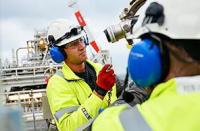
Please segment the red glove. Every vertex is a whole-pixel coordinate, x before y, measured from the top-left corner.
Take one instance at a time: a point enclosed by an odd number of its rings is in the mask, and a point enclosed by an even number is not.
[[[96,81],[97,86],[101,89],[102,89],[107,92],[107,91],[111,90],[116,81],[116,76],[115,78],[114,70],[110,68],[113,67],[109,64],[106,64],[99,73]]]

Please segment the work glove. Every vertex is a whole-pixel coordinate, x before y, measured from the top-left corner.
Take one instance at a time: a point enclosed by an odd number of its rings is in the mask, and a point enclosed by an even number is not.
[[[111,90],[114,85],[116,81],[116,77],[114,73],[114,70],[110,68],[113,66],[109,64],[106,64],[99,73],[97,77],[97,78],[96,82],[97,86],[95,89],[96,92],[101,95],[104,96],[106,95],[107,91]]]

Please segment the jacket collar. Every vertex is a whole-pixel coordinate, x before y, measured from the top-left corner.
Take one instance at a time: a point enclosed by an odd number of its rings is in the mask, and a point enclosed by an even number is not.
[[[74,73],[69,67],[67,64],[66,65],[64,61],[61,71],[62,70],[64,77],[66,80],[78,80],[83,79],[81,78]],[[101,68],[97,68],[99,67],[94,63],[88,60],[86,62],[93,66],[96,72],[98,73],[100,69]]]
[[[66,63],[65,65],[65,61],[62,67],[62,72],[64,76],[65,79],[70,80],[80,80],[81,78],[76,75],[69,67]]]
[[[196,76],[181,77],[173,78],[164,83],[162,83],[156,86],[152,92],[150,96],[150,99],[157,97],[161,94],[165,93],[163,92],[172,93],[185,94],[197,92],[200,93],[200,75]]]

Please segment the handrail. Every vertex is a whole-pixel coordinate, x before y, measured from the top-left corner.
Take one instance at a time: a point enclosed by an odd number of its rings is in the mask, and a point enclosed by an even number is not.
[[[0,95],[9,95],[13,94],[26,93],[33,93],[44,92],[45,94],[46,90],[47,89],[39,89],[35,90],[28,90],[22,91],[8,92],[0,93]]]
[[[47,70],[51,71],[49,70],[54,69],[59,69],[57,68],[61,67],[61,65],[51,65],[47,66],[42,66],[30,67],[14,68],[6,69],[2,69],[2,74],[1,72],[0,80],[9,80],[18,79],[29,78],[27,77],[32,78],[37,78],[38,76],[42,77],[42,74],[44,77],[47,73]],[[4,72],[7,71],[9,72]]]
[[[58,65],[54,64],[53,65],[39,66],[40,65],[36,66],[31,66],[23,67],[13,68],[9,68],[1,69],[1,71],[5,71],[18,70],[32,69],[34,68],[39,69],[37,68],[42,68],[55,67],[59,67],[62,65]]]

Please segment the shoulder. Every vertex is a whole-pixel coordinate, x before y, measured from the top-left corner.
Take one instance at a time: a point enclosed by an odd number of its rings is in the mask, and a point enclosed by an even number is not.
[[[61,70],[57,70],[56,72],[49,80],[50,84],[52,81],[53,83],[56,82],[60,83],[60,81],[65,81],[64,76]]]
[[[50,89],[52,89],[56,88],[57,90],[57,87],[64,85],[66,85],[66,81],[67,82],[63,76],[62,77],[62,73],[60,70],[58,74],[57,71],[48,81],[47,87],[47,91]],[[59,75],[60,72],[61,75]]]
[[[119,118],[120,113],[124,110],[128,108],[128,105],[126,104],[124,104],[122,105],[110,107],[106,109],[100,114],[94,122],[92,126],[92,130],[109,130],[107,129],[111,130],[115,129],[115,130],[119,129],[117,130],[123,130],[123,129],[120,123]]]

